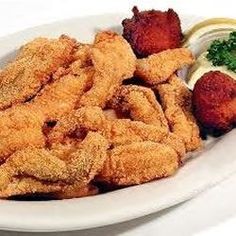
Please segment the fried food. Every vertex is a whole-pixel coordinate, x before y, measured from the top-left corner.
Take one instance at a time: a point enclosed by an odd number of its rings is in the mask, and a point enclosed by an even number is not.
[[[129,85],[125,86],[120,86],[113,97],[110,102],[110,106],[115,109],[117,109],[125,113],[128,113],[132,119],[137,121],[141,121],[147,124],[151,124],[157,126],[163,133],[168,131],[168,124],[161,107],[156,98],[154,92],[150,89],[145,87],[133,85]]]
[[[56,183],[47,183],[47,181],[40,181],[33,178],[28,177],[24,177],[20,179],[18,178],[12,178],[11,182],[9,183],[3,191],[0,191],[0,198],[4,199],[17,196],[25,196],[32,195],[43,196],[49,194],[56,193],[61,190],[61,188],[60,184]]]
[[[78,75],[71,74],[69,73],[45,87],[39,95],[30,103],[15,106],[0,113],[0,160],[3,160],[16,151],[16,150],[26,148],[27,146],[42,147],[45,145],[45,138],[43,134],[43,127],[45,122],[50,121],[55,121],[65,114],[73,110],[79,98],[80,98],[91,82],[91,76],[89,73],[85,73]]]
[[[200,145],[199,130],[192,114],[191,93],[180,80],[173,73],[179,68],[193,61],[191,53],[186,49],[175,49],[151,56],[146,59],[137,60],[130,46],[123,37],[115,33],[106,31],[97,34],[93,44],[82,44],[65,37],[59,38],[71,44],[70,56],[67,61],[66,53],[50,72],[49,79],[41,83],[40,89],[34,92],[30,100],[15,100],[11,107],[0,112],[0,198],[10,198],[20,196],[43,196],[55,199],[63,199],[99,194],[101,182],[106,184],[108,188],[138,184],[173,175],[181,165],[186,152],[197,149]],[[12,64],[27,59],[29,64],[43,60],[42,69],[46,68],[45,63],[54,63],[53,59],[57,49],[52,41],[40,38],[24,46]],[[134,74],[136,69],[144,83],[134,85],[135,81]],[[21,85],[25,88],[23,81],[19,81],[20,85],[9,82],[9,87],[16,86],[17,91]],[[36,84],[29,80],[24,82],[30,87]],[[125,85],[124,80],[129,79],[129,85]],[[59,48],[60,53],[65,49]],[[42,52],[37,55],[36,51]]]
[[[94,44],[91,50],[91,58],[95,73],[93,79],[93,83],[91,89],[83,95],[80,101],[80,106],[99,106],[104,107],[106,103],[111,97],[118,86],[121,85],[122,81],[131,77],[132,77],[135,70],[136,59],[129,44],[124,40],[124,38],[115,33],[111,32],[101,32],[96,35],[95,39]]]
[[[76,151],[72,151],[68,156],[55,156],[55,153],[51,150],[32,148],[28,148],[15,152],[4,164],[0,166],[0,196],[5,197],[14,196],[17,191],[17,195],[35,193],[48,188],[52,192],[57,191],[58,197],[63,194],[70,194],[72,198],[77,196],[72,196],[72,188],[75,195],[76,191],[75,185],[80,190],[77,193],[81,192],[82,188],[85,188],[94,177],[102,168],[107,155],[106,153],[108,146],[106,139],[99,134],[90,132],[77,148]],[[19,188],[16,192],[13,188],[11,193],[12,186],[18,183],[25,186],[27,183],[31,184],[33,180],[33,184],[28,189],[23,187],[22,193]],[[34,178],[31,181],[30,178]],[[69,186],[65,186],[66,183]]]
[[[97,178],[100,181],[104,181],[108,183],[123,186],[138,184],[150,181],[155,179],[169,176],[175,173],[179,166],[179,161],[178,156],[174,150],[168,146],[163,144],[148,141],[135,143],[119,146],[110,151],[106,160],[103,168],[101,172]]]
[[[143,59],[138,59],[137,62],[136,68],[135,75],[143,80],[147,83],[151,85],[156,85],[163,82],[167,81],[169,77],[179,69],[187,65],[191,65],[194,61],[194,59],[192,54],[190,50],[186,48],[179,48],[177,49],[171,49],[155,54]]]
[[[179,156],[186,152],[184,148],[175,138],[174,135],[161,135],[158,127],[154,125],[149,125],[139,121],[133,121],[126,119],[107,119],[104,114],[101,108],[97,107],[84,107],[76,111],[74,115],[70,114],[69,117],[65,117],[63,121],[59,122],[53,130],[49,139],[52,143],[61,142],[68,136],[72,134],[80,136],[80,130],[92,130],[96,132],[100,132],[104,137],[106,137],[112,147],[114,147],[108,154],[109,156],[106,160],[103,168],[97,179],[99,181],[106,182],[107,184],[128,185],[143,183],[154,179],[168,176],[174,173],[178,168],[180,159]]]
[[[83,186],[75,184],[73,185],[67,185],[63,188],[59,188],[61,189],[58,191],[51,191],[49,196],[54,199],[67,199],[83,197],[99,194],[99,189],[95,186],[91,184],[90,184]]]
[[[4,109],[9,107],[15,104],[23,102],[28,100],[37,94],[37,93],[44,85],[48,83],[51,77],[56,70],[61,67],[66,67],[70,64],[73,59],[73,54],[76,48],[76,41],[66,36],[62,36],[58,39],[54,39],[38,38],[27,44],[21,49],[15,61],[12,62],[5,67],[0,73],[0,109]]]
[[[181,160],[186,152],[185,145],[183,141],[176,135],[167,131],[163,132],[163,129],[160,129],[160,127],[150,124],[146,124],[140,121],[134,121],[127,119],[107,118],[105,113],[98,107],[84,107],[77,110],[73,115],[72,113],[61,119],[48,135],[47,144],[64,143],[67,139],[67,137],[72,135],[78,137],[83,136],[83,131],[88,130],[99,132],[105,137],[106,137],[112,146],[124,145],[136,142],[149,141],[158,142],[170,146],[178,155]]]
[[[159,93],[164,112],[169,124],[171,131],[176,135],[182,139],[185,144],[187,151],[193,151],[201,147],[201,143],[200,132],[198,126],[194,117],[192,114],[192,104],[191,100],[192,98],[192,94],[190,90],[185,86],[183,81],[175,75],[173,75],[166,84],[161,84],[156,87]]]
[[[109,141],[112,146],[122,145],[134,142],[138,142],[150,140],[156,142],[160,142],[167,136],[167,132],[162,132],[158,126],[146,124],[142,122],[138,121],[132,121],[128,119],[107,119],[104,113],[101,108],[97,107],[83,107],[72,113],[71,113],[62,119],[60,119],[56,126],[51,131],[48,136],[48,142],[52,144],[55,143],[63,143],[66,137],[72,134],[80,136],[81,131],[88,130],[96,132],[100,132]]]
[[[123,29],[123,35],[126,40],[130,43],[135,53],[139,57],[145,57],[150,55],[167,49],[178,48],[181,46],[182,34],[181,29],[180,20],[177,14],[172,8],[165,12],[155,10],[145,11],[139,12],[138,8],[134,7],[132,10],[134,15],[131,19],[126,19],[122,21]]]
[[[160,105],[157,100],[154,93],[150,88],[146,88],[141,86],[131,85],[126,86],[122,86],[118,89],[113,97],[110,102],[110,104],[113,108],[118,109],[124,112],[128,112],[130,117],[135,121],[140,121],[153,126],[148,126],[147,131],[156,135],[156,131],[160,134],[156,137],[162,137],[162,139],[147,139],[169,145],[177,152],[180,158],[182,158],[186,152],[184,144],[176,134],[170,133],[168,123],[161,106]]]
[[[236,122],[236,83],[234,79],[227,75],[218,71],[212,71],[205,74],[199,79],[195,85],[193,92],[193,97],[194,113],[197,118],[202,125],[204,127],[213,131],[223,133],[232,129]]]

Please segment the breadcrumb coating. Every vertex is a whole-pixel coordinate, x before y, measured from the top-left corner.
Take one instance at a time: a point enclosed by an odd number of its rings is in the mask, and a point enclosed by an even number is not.
[[[193,56],[190,50],[186,48],[179,48],[175,49],[169,49],[156,54],[153,54],[146,58],[137,60],[135,75],[143,80],[147,83],[151,85],[156,85],[163,82],[167,81],[169,77],[179,69],[187,65],[189,65],[193,64],[194,60]]]
[[[53,151],[42,148],[41,149],[35,148],[28,148],[15,152],[4,164],[0,166],[0,196],[8,197],[16,194],[15,190],[11,187],[17,184],[23,186],[17,188],[17,195],[39,192],[43,189],[47,192],[47,186],[50,191],[55,188],[59,194],[71,194],[72,198],[72,188],[76,194],[76,185],[78,189],[85,188],[94,177],[96,175],[100,172],[107,155],[108,143],[106,139],[97,133],[89,132],[85,139],[81,143],[76,150],[71,153],[66,157],[57,157]],[[29,185],[33,182],[33,186],[26,189],[27,181]],[[64,185],[68,184],[68,188]],[[61,185],[60,189],[57,188]]]
[[[155,179],[169,176],[175,173],[179,166],[179,161],[178,156],[173,149],[166,145],[149,141],[148,141],[119,146],[110,151],[108,157],[105,162],[104,166],[101,172],[98,177],[97,177],[99,181],[103,181],[121,186],[138,184],[150,181]]]
[[[111,97],[116,89],[122,82],[124,80],[132,77],[135,69],[136,59],[134,54],[130,46],[123,37],[115,33],[111,32],[101,32],[96,35],[95,39],[94,44],[91,50],[91,57],[92,63],[94,67],[95,73],[93,79],[93,84],[90,90],[84,94],[80,101],[80,106],[99,106],[104,107],[106,103]]]
[[[15,104],[23,102],[35,96],[40,89],[51,80],[51,77],[56,70],[61,67],[65,67],[69,65],[73,59],[73,54],[76,48],[76,41],[68,37],[62,36],[58,39],[38,38],[29,43],[22,47],[15,61],[12,62],[0,71],[0,109],[5,109]]]
[[[161,84],[156,87],[159,93],[165,115],[167,119],[172,132],[176,135],[182,139],[185,144],[187,151],[193,151],[201,147],[202,145],[199,128],[194,117],[192,113],[192,94],[190,90],[185,86],[183,81],[174,74],[167,83]]]

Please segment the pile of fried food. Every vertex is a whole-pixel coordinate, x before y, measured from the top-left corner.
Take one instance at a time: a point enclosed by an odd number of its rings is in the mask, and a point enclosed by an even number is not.
[[[198,126],[192,113],[191,92],[184,83],[175,73],[179,69],[194,62],[193,56],[189,50],[184,48],[168,49],[141,59],[137,59],[129,43],[121,36],[114,32],[107,31],[97,33],[93,44],[82,44],[66,36],[62,36],[58,39],[37,38],[22,47],[15,60],[8,64],[0,73],[0,162],[0,198],[31,195],[46,196],[56,199],[72,198],[97,194],[101,184],[115,188],[138,184],[173,175],[180,167],[186,153],[199,149],[202,145]]]

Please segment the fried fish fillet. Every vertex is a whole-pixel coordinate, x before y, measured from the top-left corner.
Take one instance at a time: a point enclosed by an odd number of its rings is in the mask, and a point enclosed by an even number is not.
[[[17,196],[34,195],[38,195],[38,196],[56,193],[61,190],[61,185],[57,183],[47,183],[47,181],[40,181],[30,177],[23,177],[21,178],[12,178],[11,182],[9,183],[3,191],[0,191],[0,198],[4,199],[7,198]]]
[[[146,88],[141,86],[131,85],[126,86],[121,86],[117,91],[111,100],[110,105],[114,108],[118,108],[125,112],[129,112],[130,117],[135,121],[141,121],[146,124],[150,124],[153,126],[147,126],[146,131],[157,135],[156,132],[159,132],[159,135],[163,139],[147,139],[149,140],[163,143],[171,146],[178,154],[180,158],[183,157],[186,152],[184,144],[178,137],[176,134],[170,133],[168,123],[163,112],[162,108],[158,102],[153,91],[149,88]]]
[[[150,140],[156,142],[160,142],[167,137],[167,133],[160,132],[160,128],[154,125],[150,125],[139,121],[132,121],[129,119],[107,119],[104,113],[100,107],[83,107],[59,120],[57,124],[48,135],[48,142],[52,144],[55,143],[61,143],[67,136],[72,134],[80,136],[80,131],[88,130],[101,133],[105,137],[106,137],[112,146],[122,145],[134,142],[138,142]]]
[[[48,135],[47,139],[47,143],[51,144],[56,143],[61,143],[65,142],[67,136],[71,135],[80,137],[82,132],[89,130],[99,132],[107,138],[112,146],[122,145],[127,144],[134,142],[148,141],[159,142],[168,145],[174,149],[181,159],[185,155],[186,151],[184,143],[176,134],[168,132],[164,132],[160,127],[150,124],[146,124],[141,121],[134,121],[127,119],[107,118],[106,113],[102,111],[102,109],[98,107],[82,107],[76,111],[65,116],[60,119],[55,127],[51,131]]]
[[[103,166],[103,164],[106,158],[108,145],[107,140],[99,134],[90,132],[77,148],[76,151],[72,151],[68,156],[56,156],[53,151],[42,148],[28,148],[15,152],[4,164],[0,166],[0,197],[7,197],[15,195],[31,194],[38,192],[40,193],[45,192],[45,193],[57,191],[57,195],[70,193],[72,198],[72,189],[76,193],[75,185],[79,191],[77,193],[81,193],[81,189],[85,188],[98,172],[100,172]],[[11,187],[17,184],[16,183],[26,186],[28,182],[29,188],[22,187],[22,191],[18,188],[14,189]]]
[[[100,107],[82,107],[75,112],[74,115],[71,114],[57,124],[49,135],[49,142],[53,143],[65,141],[67,135],[80,135],[80,131],[91,130],[101,133],[109,142],[113,149],[107,153],[109,153],[102,170],[98,177],[99,181],[103,181],[109,184],[122,185],[129,185],[143,183],[154,179],[171,175],[178,169],[179,163],[179,153],[172,147],[174,142],[176,150],[178,147],[178,140],[173,137],[169,138],[169,134],[164,135],[159,132],[159,128],[155,125],[151,125],[138,121],[133,121],[126,119],[107,119]]]
[[[172,132],[183,140],[185,144],[187,151],[193,151],[201,147],[201,143],[200,132],[198,126],[194,117],[192,113],[192,94],[190,90],[185,86],[183,81],[174,74],[167,83],[161,84],[156,87],[159,93],[165,115],[167,119]]]
[[[91,184],[86,185],[84,186],[80,186],[82,185],[75,183],[77,184],[71,185],[67,185],[63,188],[60,189],[60,191],[51,191],[49,196],[56,199],[67,199],[83,197],[99,194],[99,189],[95,186]]]
[[[76,48],[76,41],[66,36],[62,36],[58,39],[38,38],[27,44],[21,49],[16,59],[0,71],[0,109],[4,109],[18,103],[23,102],[35,96],[42,86],[46,84],[50,80],[52,75],[59,67],[68,66],[73,59],[73,55]]]
[[[169,128],[167,121],[165,117],[162,109],[155,96],[154,92],[150,89],[142,86],[130,85],[123,86],[118,88],[115,94],[112,98],[110,102],[111,108],[118,109],[125,113],[128,112],[131,118],[136,121],[141,121],[147,124],[151,124],[157,126],[163,133],[167,133]]]
[[[125,39],[121,36],[115,33],[111,32],[101,32],[96,35],[93,47],[91,49],[91,58],[92,64],[94,68],[95,73],[93,79],[93,83],[91,89],[83,95],[80,101],[80,106],[99,106],[104,107],[107,100],[109,100],[118,86],[121,85],[122,81],[131,77],[132,77],[135,70],[136,59],[134,54],[130,46]]]
[[[149,141],[145,141],[116,147],[109,152],[108,157],[105,162],[104,166],[97,178],[97,180],[106,182],[110,184],[116,184],[114,185],[124,186],[144,183],[155,179],[169,176],[175,173],[179,166],[179,161],[178,156],[174,150],[170,147],[164,144],[156,143]]]
[[[193,55],[192,54],[190,50],[185,48],[180,48],[176,49],[169,49],[156,54],[154,54],[146,58],[142,59],[138,59],[137,62],[135,74],[137,76],[144,80],[145,82],[151,85],[155,85],[161,83],[165,81],[177,70],[187,65],[191,65],[194,61]]]
[[[25,104],[14,106],[4,111],[0,112],[0,160],[3,160],[13,153],[14,151],[25,148],[28,146],[43,147],[45,144],[45,139],[42,131],[45,122],[56,120],[63,115],[73,110],[77,102],[89,85],[91,81],[91,75],[84,73],[79,75],[70,74],[70,73],[55,81],[51,84],[46,85],[40,94],[36,96],[32,102]]]

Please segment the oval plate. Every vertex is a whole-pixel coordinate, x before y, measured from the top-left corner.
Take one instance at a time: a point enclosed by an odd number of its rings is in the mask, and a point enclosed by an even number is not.
[[[141,185],[94,196],[77,199],[54,201],[39,201],[29,202],[0,200],[0,229],[16,231],[48,231],[67,231],[83,229],[107,225],[129,220],[162,210],[187,200],[193,197],[204,190],[218,183],[236,171],[236,145],[235,147],[236,129],[221,138],[213,141],[200,153],[195,153],[191,159],[181,168],[175,176]],[[62,34],[67,34],[76,38],[80,41],[88,42],[92,40],[96,31],[109,29],[121,32],[120,22],[127,16],[120,14],[118,15],[110,15],[94,16],[83,18],[78,18],[32,28],[0,39],[0,66],[2,66],[8,61],[12,59],[16,51],[21,45],[38,36],[56,37]],[[183,29],[187,29],[202,18],[190,16],[181,16]]]

